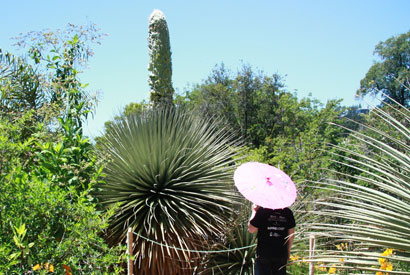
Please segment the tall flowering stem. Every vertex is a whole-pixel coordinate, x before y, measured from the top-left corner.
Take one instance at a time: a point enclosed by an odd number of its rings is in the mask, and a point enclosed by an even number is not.
[[[172,102],[174,90],[172,83],[172,68],[170,44],[169,33],[166,19],[163,13],[159,10],[154,10],[149,18],[149,30],[148,43],[150,60],[148,65],[149,77],[148,81],[150,86],[150,101],[155,106],[169,106],[173,104]]]

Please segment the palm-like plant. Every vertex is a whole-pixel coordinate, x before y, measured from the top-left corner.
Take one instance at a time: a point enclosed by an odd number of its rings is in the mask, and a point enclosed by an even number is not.
[[[222,252],[215,253],[210,256],[206,265],[207,267],[204,274],[216,274],[239,275],[254,275],[254,261],[256,250],[256,240],[255,236],[249,233],[247,223],[242,223],[233,227],[233,232],[231,232],[226,241],[215,245],[214,249]]]
[[[325,199],[316,201],[315,208],[311,213],[321,218],[306,225],[319,241],[314,261],[326,262],[330,266],[334,266],[341,269],[365,270],[380,274],[409,274],[410,254],[410,131],[410,113],[408,109],[400,107],[395,107],[392,113],[386,111],[387,107],[372,109],[370,124],[362,125],[360,130],[352,131],[350,137],[351,141],[336,148],[340,154],[335,154],[335,159],[339,159],[338,164],[347,168],[349,174],[334,170],[334,177],[319,183],[322,190],[328,194]]]
[[[254,261],[256,250],[256,236],[249,233],[248,230],[248,221],[251,205],[249,202],[242,200],[243,202],[242,206],[238,209],[238,219],[233,222],[229,232],[228,231],[225,238],[218,243],[216,243],[212,249],[219,252],[209,254],[204,265],[206,267],[203,274],[217,274],[240,275],[254,275]]]
[[[200,253],[187,251],[207,248],[215,238],[223,234],[233,212],[233,205],[238,201],[233,189],[232,173],[234,168],[234,157],[236,153],[232,148],[238,145],[231,137],[229,131],[216,122],[173,108],[171,109],[152,109],[140,115],[124,117],[116,121],[105,135],[102,144],[102,152],[108,156],[109,161],[105,167],[106,183],[101,186],[100,196],[104,205],[120,204],[110,226],[111,235],[110,239],[113,243],[122,241],[126,234],[127,228],[131,227],[135,233],[168,246],[164,247],[136,236],[134,252],[138,274],[192,274],[192,269],[200,260]],[[183,248],[177,251],[171,247]]]

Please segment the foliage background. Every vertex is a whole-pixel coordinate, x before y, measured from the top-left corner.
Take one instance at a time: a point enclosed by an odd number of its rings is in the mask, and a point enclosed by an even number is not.
[[[293,205],[298,220],[305,222],[297,228],[299,237],[294,249],[302,256],[307,254],[307,235],[319,229],[338,228],[352,229],[352,223],[367,227],[366,219],[358,219],[356,206],[366,206],[366,211],[375,217],[370,227],[366,234],[374,240],[363,244],[362,236],[332,234],[322,229],[324,253],[316,261],[323,265],[323,272],[332,272],[335,263],[340,270],[357,269],[379,272],[391,271],[388,262],[394,261],[395,272],[408,271],[408,246],[398,242],[409,234],[400,224],[406,220],[393,219],[386,214],[407,216],[408,113],[407,109],[380,109],[388,114],[380,120],[360,115],[360,106],[344,108],[336,99],[323,104],[311,97],[300,99],[286,89],[283,77],[278,74],[268,75],[245,64],[234,74],[222,64],[214,68],[208,79],[187,89],[173,100],[176,106],[200,114],[211,122],[218,118],[224,119],[226,124],[215,131],[230,127],[236,132],[232,139],[241,138],[246,147],[241,161],[254,159],[278,166],[293,177],[298,185],[300,203]],[[121,247],[106,245],[107,229],[112,222],[116,208],[103,212],[95,195],[95,185],[105,186],[103,168],[94,151],[94,147],[83,133],[84,120],[92,113],[95,102],[86,91],[87,86],[79,80],[80,68],[93,53],[87,42],[98,41],[101,36],[92,25],[82,29],[69,24],[68,33],[52,32],[33,32],[18,39],[18,44],[29,47],[22,58],[0,51],[0,78],[1,96],[0,105],[1,195],[0,224],[1,228],[0,267],[8,271],[24,273],[37,269],[44,273],[52,269],[88,273],[120,272],[123,261]],[[252,250],[248,253],[202,258],[209,271],[219,270],[252,273]],[[254,243],[243,222],[249,212],[245,203],[242,209],[233,209],[238,216],[226,234],[216,245],[220,247],[235,247]],[[108,134],[124,116],[140,115],[149,107],[149,103],[130,103],[119,116],[106,124]],[[363,202],[367,194],[379,194],[388,201],[400,200],[403,204],[402,212],[393,212],[381,205]],[[393,229],[399,240],[375,244],[374,239],[385,231]],[[377,53],[384,53],[396,44],[394,38],[377,46]],[[400,68],[400,78],[393,77],[401,88],[409,83],[406,71]],[[340,265],[340,257],[328,258],[329,254],[341,251],[350,258]],[[330,190],[317,188],[316,184],[325,182],[329,178],[334,184]],[[348,198],[344,197],[343,186],[361,191]],[[336,202],[326,201],[331,193],[337,191]],[[367,258],[363,258],[363,246],[370,251]],[[343,216],[338,208],[352,210]],[[385,183],[386,179],[400,180],[389,185]],[[404,42],[403,56],[407,56],[408,48]],[[101,148],[104,135],[95,145]],[[350,118],[366,123],[356,125]],[[396,251],[386,250],[388,244]],[[196,190],[195,195],[200,195],[200,190]],[[379,219],[379,214],[388,220]],[[343,127],[332,127],[332,123]],[[357,242],[344,242],[353,239]],[[353,132],[346,127],[353,127]]]
[[[62,36],[58,33],[32,33],[38,41],[29,48],[27,58],[17,58],[10,54],[0,52],[1,75],[0,146],[1,155],[0,164],[0,243],[0,271],[23,274],[37,270],[43,274],[49,272],[88,274],[116,273],[121,271],[123,247],[109,247],[103,238],[112,210],[104,213],[98,210],[98,204],[91,195],[94,185],[101,180],[101,165],[93,152],[93,146],[82,132],[82,123],[91,111],[92,104],[77,76],[77,67],[91,54],[83,39],[86,33],[91,33],[95,30],[77,29],[70,25],[66,36]]]

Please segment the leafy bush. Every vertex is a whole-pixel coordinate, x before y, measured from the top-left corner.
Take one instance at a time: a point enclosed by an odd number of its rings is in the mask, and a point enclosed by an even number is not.
[[[101,166],[93,152],[93,146],[82,134],[82,122],[91,111],[92,104],[77,76],[78,72],[76,65],[91,54],[82,38],[87,33],[83,31],[60,44],[56,34],[51,32],[36,34],[36,43],[28,50],[34,64],[30,65],[24,60],[0,53],[0,65],[5,65],[0,74],[1,97],[0,126],[0,270],[13,274],[27,274],[33,272],[47,273],[54,272],[69,274],[109,274],[121,272],[123,247],[110,247],[105,243],[104,236],[112,210],[102,213],[98,211],[96,203],[91,195],[94,185],[101,180]],[[47,52],[49,45],[51,50]]]
[[[70,267],[72,271],[76,273],[99,274],[103,272],[114,272],[120,270],[121,256],[121,247],[110,249],[102,237],[108,223],[108,219],[112,212],[104,214],[99,213],[90,195],[92,186],[96,183],[100,175],[100,168],[92,157],[91,145],[88,141],[77,136],[73,139],[59,135],[52,140],[45,141],[47,133],[39,131],[28,139],[14,143],[18,136],[20,125],[12,125],[3,120],[0,124],[0,128],[7,130],[0,133],[0,149],[7,156],[7,160],[3,158],[1,164],[0,193],[1,210],[0,227],[0,270],[21,273],[26,273],[38,264],[45,263],[53,264],[55,270],[63,270],[63,264]],[[87,176],[83,173],[87,170]]]

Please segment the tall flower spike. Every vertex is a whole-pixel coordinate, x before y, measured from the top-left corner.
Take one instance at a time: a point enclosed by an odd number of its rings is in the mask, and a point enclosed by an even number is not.
[[[149,18],[149,31],[148,40],[149,54],[150,58],[148,68],[149,74],[149,78],[148,80],[150,88],[150,102],[155,106],[163,105],[168,106],[172,105],[174,89],[172,85],[172,68],[170,44],[169,33],[166,19],[161,10],[154,10]]]

